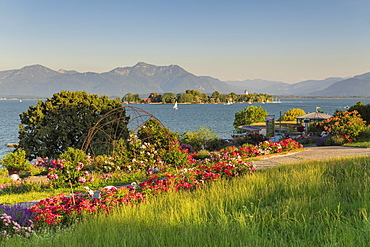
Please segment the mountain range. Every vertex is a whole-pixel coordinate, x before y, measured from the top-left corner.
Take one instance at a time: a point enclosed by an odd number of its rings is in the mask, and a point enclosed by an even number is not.
[[[262,79],[239,81],[224,81],[208,76],[197,76],[185,70],[178,65],[160,66],[140,62],[131,67],[118,67],[108,72],[99,73],[91,72],[87,72],[81,73],[74,70],[67,70],[61,69],[58,71],[53,70],[41,65],[33,65],[14,70],[0,71],[0,97],[50,97],[54,94],[62,90],[77,91],[85,91],[92,94],[95,94],[121,97],[127,93],[137,93],[141,95],[148,94],[153,92],[160,93],[170,92],[177,93],[183,93],[188,89],[193,89],[198,90],[204,93],[211,93],[215,91],[222,93],[227,93],[234,92],[238,94],[242,94],[247,90],[251,93],[263,93],[275,95],[315,96],[370,96],[370,73],[368,73],[348,78],[331,77],[324,80],[311,80],[290,84],[284,82],[260,80]]]

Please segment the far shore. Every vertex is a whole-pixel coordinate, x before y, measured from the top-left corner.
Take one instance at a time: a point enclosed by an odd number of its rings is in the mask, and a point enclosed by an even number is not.
[[[277,95],[272,95],[275,97],[279,97],[279,99],[361,99],[370,98],[370,96],[295,96],[291,95],[287,96]],[[53,96],[47,97],[23,97],[17,96],[19,97],[13,96],[0,96],[0,100],[43,100],[51,97]],[[148,104],[172,104],[174,103],[153,102],[149,103],[145,103]],[[218,104],[216,103],[177,103],[180,104]],[[122,103],[128,104],[126,103],[133,104],[139,104],[141,103],[129,102],[124,102]],[[117,96],[109,96],[112,98],[120,98]],[[234,102],[237,103],[247,103],[245,102]],[[272,102],[265,102],[268,103],[274,103]],[[222,103],[217,103],[220,104],[224,104]]]

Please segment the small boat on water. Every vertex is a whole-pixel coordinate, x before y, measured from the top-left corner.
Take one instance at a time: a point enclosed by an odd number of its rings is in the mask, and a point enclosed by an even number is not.
[[[177,101],[176,101],[173,107],[173,109],[178,110],[178,106]]]

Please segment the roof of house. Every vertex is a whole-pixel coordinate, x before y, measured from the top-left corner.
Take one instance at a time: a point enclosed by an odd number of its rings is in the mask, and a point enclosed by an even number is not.
[[[294,118],[298,119],[302,119],[319,120],[323,120],[333,117],[333,116],[323,113],[317,112],[313,112],[311,113],[297,117]]]

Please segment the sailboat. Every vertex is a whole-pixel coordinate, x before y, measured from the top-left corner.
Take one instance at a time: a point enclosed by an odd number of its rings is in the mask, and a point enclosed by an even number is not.
[[[176,101],[173,107],[173,109],[178,110],[177,101]]]

